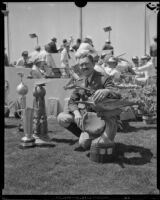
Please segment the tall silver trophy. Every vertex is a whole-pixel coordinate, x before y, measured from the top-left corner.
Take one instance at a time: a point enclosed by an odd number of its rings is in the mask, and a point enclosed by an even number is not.
[[[33,128],[32,130],[33,124],[33,108],[26,108],[26,94],[28,93],[28,89],[27,85],[25,85],[22,79],[24,75],[22,74],[24,73],[19,73],[17,74],[21,77],[21,81],[20,83],[17,87],[17,91],[20,96],[20,100],[19,98],[20,104],[20,110],[22,114],[21,113],[22,128],[24,133],[24,137],[21,139],[20,148],[26,148],[35,146],[35,140],[32,136]]]

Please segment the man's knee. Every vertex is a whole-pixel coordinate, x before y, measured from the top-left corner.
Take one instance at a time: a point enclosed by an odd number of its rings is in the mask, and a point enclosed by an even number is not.
[[[62,112],[63,113],[61,113],[57,116],[57,120],[60,125],[65,128],[67,128],[73,121],[73,116],[70,114]]]

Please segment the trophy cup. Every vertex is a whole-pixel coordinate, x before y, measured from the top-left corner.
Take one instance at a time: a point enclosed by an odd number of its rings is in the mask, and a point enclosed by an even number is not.
[[[19,113],[22,113],[23,109],[27,108],[26,107],[26,94],[28,93],[28,89],[27,85],[24,84],[22,79],[24,75],[23,73],[17,73],[20,77],[21,78],[21,82],[20,83],[17,87],[16,89],[18,94],[20,95],[19,101],[20,103],[20,110],[18,111],[21,119],[21,121],[23,120],[23,115]],[[20,123],[19,127],[19,131],[24,131],[23,128],[22,122]]]
[[[32,136],[33,130],[33,108],[25,108],[23,111],[23,122],[24,132],[25,136],[21,139],[20,149],[21,148],[25,149],[24,148],[34,147],[35,145],[35,140]]]
[[[22,132],[23,129],[25,135],[21,140],[20,148],[22,148],[33,147],[35,144],[35,140],[32,136],[33,116],[33,109],[31,108],[26,108],[26,95],[28,92],[28,87],[24,84],[22,79],[23,77],[23,73],[18,73],[18,74],[21,78],[21,82],[17,87],[17,91],[20,96],[21,94],[19,101],[20,99],[20,108],[19,112],[21,112],[21,121],[22,121],[19,128]]]
[[[35,138],[35,142],[36,146],[55,146],[51,140],[48,135],[48,127],[46,111],[45,104],[45,97],[46,91],[44,87],[42,86],[45,86],[45,82],[42,80],[41,82],[37,83],[36,84],[33,93],[34,98],[33,103],[34,114],[33,115],[33,137]]]

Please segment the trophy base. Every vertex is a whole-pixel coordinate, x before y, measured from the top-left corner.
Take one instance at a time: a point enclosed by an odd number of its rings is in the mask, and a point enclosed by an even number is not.
[[[92,145],[94,146],[91,146],[90,151],[90,160],[96,162],[101,163],[105,163],[113,159],[114,157],[114,149],[113,145],[112,147],[107,147],[105,148],[96,146]]]
[[[29,138],[25,136],[25,138],[24,136],[21,140],[21,144],[20,142],[19,148],[23,149],[28,148],[35,147],[35,139],[33,138]]]

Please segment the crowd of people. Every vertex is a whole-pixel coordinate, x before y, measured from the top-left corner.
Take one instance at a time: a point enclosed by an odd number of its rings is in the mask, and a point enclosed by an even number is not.
[[[74,59],[77,60],[80,55],[88,52],[92,54],[95,60],[95,70],[100,71],[98,72],[109,74],[107,75],[113,76],[116,80],[120,79],[122,74],[131,75],[135,75],[137,80],[144,82],[152,75],[152,69],[157,69],[157,39],[158,38],[154,37],[154,42],[150,48],[150,55],[145,55],[140,58],[137,56],[132,57],[132,61],[130,62],[120,56],[114,56],[114,48],[111,44],[111,41],[107,40],[103,46],[100,55],[96,50],[93,44],[93,40],[89,35],[82,40],[78,38],[76,41],[76,44],[73,44],[73,39],[71,36],[69,40],[63,38],[62,45],[57,49],[57,40],[55,37],[50,40],[52,41],[45,45],[43,49],[38,44],[35,48],[34,51],[30,53],[27,51],[23,51],[20,58],[11,66],[20,67],[30,68],[32,69],[30,77],[34,74],[33,78],[50,77],[54,77],[55,75],[54,70],[55,68],[59,69],[59,74],[60,72],[61,77],[71,77],[74,72],[72,65],[74,64],[70,64],[70,60]],[[55,53],[60,53],[60,66],[56,66],[53,55]],[[5,66],[9,66],[9,63],[6,52],[5,55]]]

